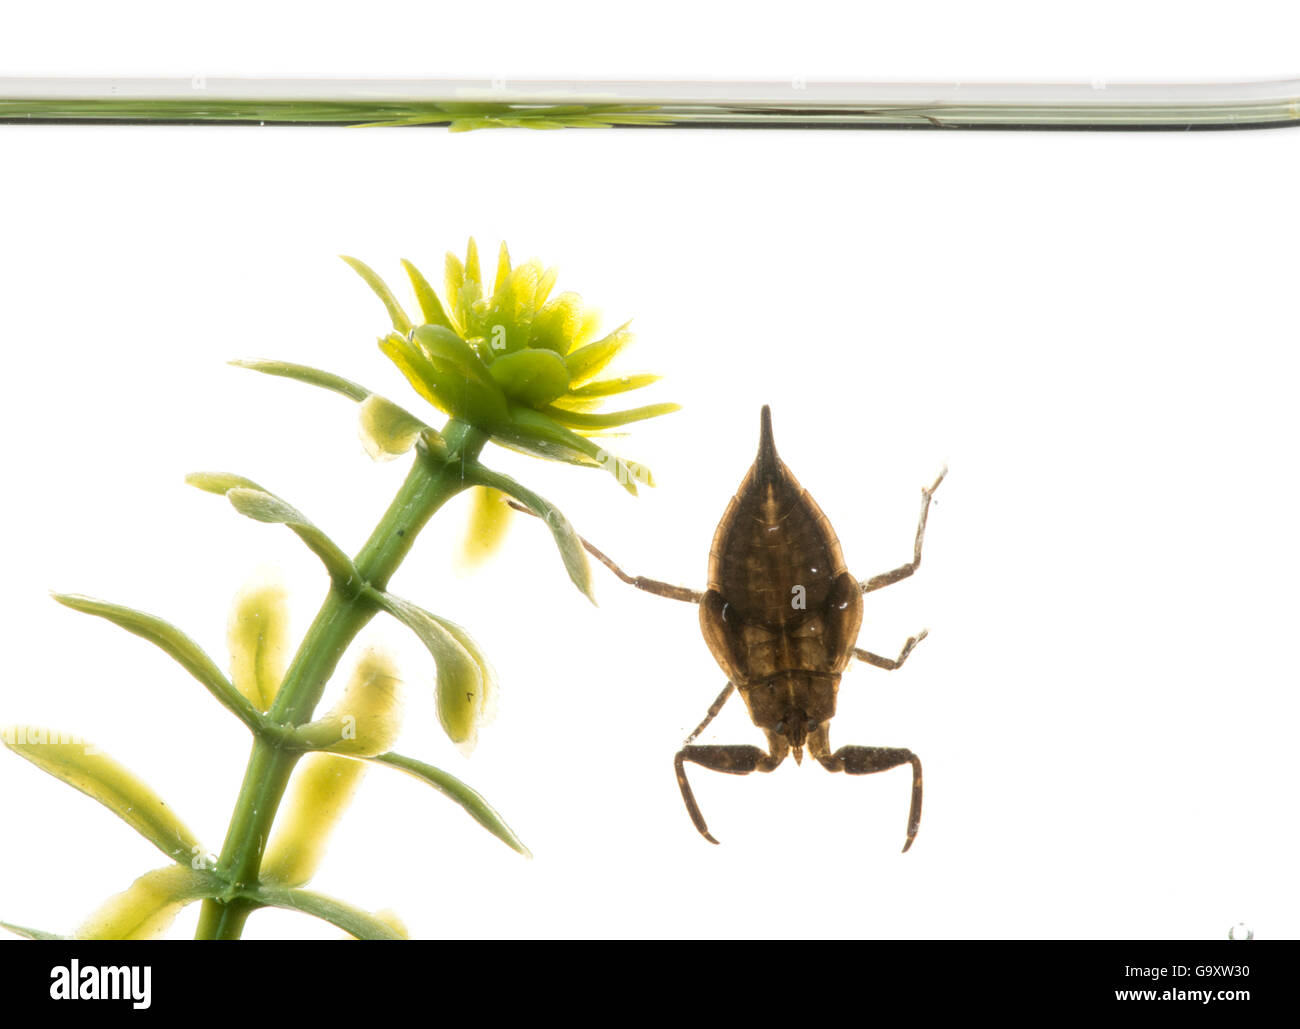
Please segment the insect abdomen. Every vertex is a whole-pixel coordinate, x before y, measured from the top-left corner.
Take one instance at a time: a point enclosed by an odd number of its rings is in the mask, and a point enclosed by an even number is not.
[[[807,613],[823,609],[837,577],[846,570],[838,540],[825,515],[780,459],[775,449],[769,409],[763,409],[759,450],[755,462],[728,507],[715,534],[710,556],[709,587],[725,596],[745,621],[776,629],[800,623]]]
[[[722,519],[711,547],[709,592],[702,601],[700,615],[704,636],[719,663],[737,685],[754,684],[791,671],[839,673],[847,663],[860,626],[862,606],[859,586],[846,571],[837,538],[824,514],[776,454],[768,409],[764,407],[758,456]]]

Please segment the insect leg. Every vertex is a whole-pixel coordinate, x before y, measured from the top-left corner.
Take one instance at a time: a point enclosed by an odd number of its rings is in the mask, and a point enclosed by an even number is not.
[[[928,630],[923,630],[918,634],[908,639],[899,655],[896,659],[886,658],[864,650],[860,648],[854,648],[853,653],[855,657],[873,666],[887,670],[896,670],[901,667],[915,646],[928,635]]]
[[[919,757],[906,748],[846,746],[830,754],[826,726],[819,726],[809,738],[809,751],[828,771],[859,775],[885,771],[910,763],[912,767],[913,782],[906,841],[902,852],[906,853],[911,846],[919,829],[922,801],[922,767]]]
[[[708,710],[704,719],[687,738],[682,746],[689,746],[710,723],[720,711],[722,707],[731,694],[735,685],[729,681],[724,689],[715,700]]]
[[[674,763],[677,779],[688,812],[696,828],[705,839],[714,844],[720,842],[711,835],[693,794],[685,773],[684,762],[689,761],[709,769],[731,774],[744,775],[755,771],[768,772],[777,767],[788,754],[788,746],[783,738],[769,734],[770,755],[761,748],[749,745],[724,745],[718,746],[686,745],[676,754]],[[726,698],[729,689],[714,703],[718,709]],[[706,725],[714,713],[713,709],[701,727]]]
[[[915,538],[913,560],[890,571],[876,575],[860,583],[861,589],[864,594],[895,583],[913,575],[921,564],[922,546],[931,498],[947,474],[946,466],[931,486],[922,490],[922,506]]]
[[[671,599],[698,604],[704,593],[684,587],[674,585],[640,576],[630,576],[601,551],[580,535],[579,540],[587,551],[610,570],[622,581],[644,591]],[[533,511],[514,501],[508,501],[511,507],[536,517]]]

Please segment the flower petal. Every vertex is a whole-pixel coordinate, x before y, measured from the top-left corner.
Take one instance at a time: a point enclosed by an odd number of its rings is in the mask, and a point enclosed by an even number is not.
[[[543,269],[539,277],[538,284],[534,293],[533,304],[534,309],[540,309],[545,305],[559,274],[556,269]]]
[[[450,311],[463,331],[467,323],[468,306],[463,300],[466,285],[464,267],[454,253],[448,252],[445,259],[445,291]]]
[[[593,378],[611,362],[618,353],[632,341],[633,336],[625,323],[604,338],[574,351],[564,359],[569,370],[571,382],[575,386],[580,385]]]
[[[661,403],[622,411],[601,413],[587,413],[551,406],[542,407],[542,412],[552,417],[562,425],[581,430],[598,430],[616,427],[678,411],[681,405],[674,403]]]
[[[528,346],[548,349],[561,356],[569,353],[582,325],[583,304],[579,295],[571,292],[564,292],[538,310],[532,322]]]
[[[401,263],[406,271],[417,297],[425,323],[439,325],[455,330],[455,326],[450,321],[436,293],[426,279],[412,263],[404,259]]]
[[[465,267],[465,274],[466,282],[476,287],[478,295],[482,296],[482,278],[480,268],[479,256],[476,242],[474,238],[470,237],[467,244]]]
[[[651,374],[638,374],[609,379],[594,381],[570,390],[567,397],[588,398],[600,398],[642,388],[660,380],[662,376]]]
[[[408,338],[392,333],[379,342],[382,351],[394,362],[421,395],[445,412],[489,431],[507,415],[506,398],[486,367],[470,345],[451,331],[439,326],[425,325],[415,329]]]
[[[367,283],[379,297],[386,307],[395,330],[402,333],[409,332],[412,327],[412,323],[391,291],[379,276],[364,263],[357,259],[344,255],[340,255]]]
[[[511,265],[507,245],[504,240],[500,243],[497,272],[493,290],[494,295],[500,293],[511,271]]]
[[[564,361],[559,355],[549,350],[529,350],[504,354],[488,368],[492,377],[510,400],[532,407],[541,407],[564,395],[569,386],[569,374]]]

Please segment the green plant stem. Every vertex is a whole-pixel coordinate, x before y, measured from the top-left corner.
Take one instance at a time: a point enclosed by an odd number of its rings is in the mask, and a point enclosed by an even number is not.
[[[365,583],[383,590],[427,522],[444,503],[474,481],[466,466],[473,466],[489,437],[473,426],[453,419],[443,431],[449,455],[445,461],[435,459],[421,447],[407,479],[354,562]],[[290,666],[268,715],[280,725],[295,726],[309,722],[330,678],[349,645],[378,609],[353,585],[335,583]],[[285,750],[271,736],[257,735],[216,870],[231,883],[247,885],[256,883],[264,850],[281,800],[301,752]],[[197,939],[237,939],[256,904],[244,898],[227,901],[205,900],[196,934]]]

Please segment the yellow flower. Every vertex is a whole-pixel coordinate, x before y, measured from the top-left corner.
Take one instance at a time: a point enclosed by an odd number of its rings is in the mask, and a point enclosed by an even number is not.
[[[597,315],[585,309],[579,295],[567,292],[551,297],[557,274],[534,259],[512,267],[507,247],[502,244],[491,294],[485,291],[476,244],[471,238],[464,262],[447,255],[445,304],[414,265],[403,261],[421,309],[423,323],[412,322],[385,283],[367,266],[354,258],[344,258],[367,282],[385,304],[395,331],[380,339],[381,348],[425,399],[453,418],[477,427],[502,445],[556,460],[607,469],[633,494],[638,481],[653,484],[647,469],[608,453],[589,438],[618,427],[678,410],[678,404],[662,403],[602,414],[596,411],[606,398],[645,387],[660,377],[646,374],[600,379],[596,378],[633,338],[626,324],[599,338]]]

